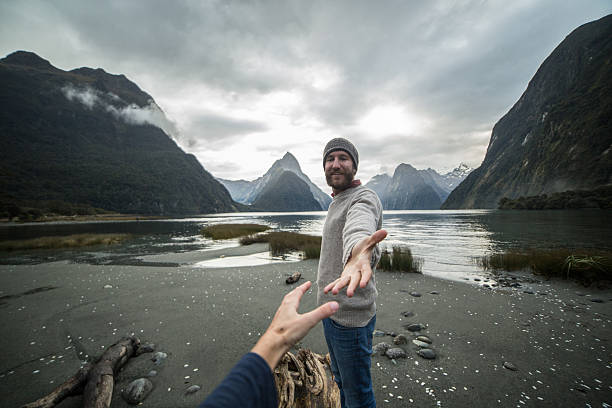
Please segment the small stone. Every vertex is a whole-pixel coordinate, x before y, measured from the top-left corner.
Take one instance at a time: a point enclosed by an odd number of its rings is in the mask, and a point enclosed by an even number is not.
[[[509,362],[504,362],[503,365],[503,367],[512,371],[517,371],[518,369],[513,363]]]
[[[397,333],[392,331],[388,331],[387,330],[386,335],[388,335],[392,337],[395,337],[399,334]]]
[[[156,370],[152,370],[145,376],[149,377],[153,377],[157,375],[157,371]]]
[[[301,276],[301,274],[300,272],[296,272],[286,279],[286,284],[292,284],[300,280]]]
[[[530,294],[534,294],[534,292],[530,290],[523,290],[523,293]]]
[[[422,295],[418,292],[417,292],[413,291],[415,292],[410,292],[410,295],[414,297],[421,297]]]
[[[407,337],[401,334],[396,336],[395,337],[393,341],[394,344],[397,345],[407,344]]]
[[[548,295],[548,293],[544,292],[538,292],[538,294],[544,296]]]
[[[122,393],[123,398],[130,404],[137,404],[143,401],[151,391],[153,389],[153,385],[150,380],[144,378],[140,378],[131,382]]]
[[[427,327],[418,323],[413,323],[415,324],[409,324],[404,326],[405,329],[412,332],[417,332],[422,330],[426,328]]]
[[[157,365],[161,365],[163,361],[167,358],[167,354],[163,352],[156,352],[153,356],[151,360]]]
[[[113,288],[112,285],[108,284],[106,286],[105,284],[103,288],[106,289],[111,289]]]
[[[589,300],[592,302],[597,303],[604,303],[604,300],[599,298],[594,298]]]
[[[376,329],[375,331],[374,329],[373,336],[376,337],[382,337],[386,335],[386,333],[384,331]]]
[[[435,359],[436,357],[436,353],[431,349],[427,348],[423,348],[419,350],[418,349],[417,354],[420,356],[426,359]]]
[[[154,352],[155,350],[155,344],[151,343],[147,343],[139,346],[139,353],[145,353]]]
[[[406,352],[403,349],[399,348],[391,348],[386,351],[385,355],[390,359],[406,358],[407,356]]]
[[[421,348],[429,348],[430,346],[430,344],[419,340],[414,339],[416,340],[412,340],[413,344]]]
[[[382,342],[375,345],[372,350],[372,355],[385,355],[386,351],[392,347],[388,343]]]
[[[193,385],[189,387],[185,390],[186,395],[187,394],[191,394],[195,393],[201,389],[201,387],[197,385]]]
[[[421,335],[416,338],[416,339],[423,342],[430,344],[432,343],[432,341],[429,337],[422,335]]]
[[[473,278],[475,279],[473,280],[478,282],[482,280],[478,278]]]
[[[401,313],[402,316],[408,318],[415,316],[415,313],[410,311],[405,311]]]
[[[437,291],[431,291],[430,294],[435,295],[439,294],[439,292]]]

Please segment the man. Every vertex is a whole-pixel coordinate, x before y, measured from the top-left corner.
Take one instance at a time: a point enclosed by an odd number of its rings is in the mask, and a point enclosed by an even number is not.
[[[375,326],[376,302],[377,293],[372,269],[380,258],[380,249],[376,245],[386,237],[386,231],[382,230],[382,205],[376,193],[362,186],[359,180],[355,180],[359,159],[357,150],[351,142],[343,138],[334,138],[324,148],[323,163],[327,184],[332,187],[333,200],[329,207],[323,230],[321,252],[318,271],[318,297],[319,305],[335,299],[339,304],[339,310],[331,317],[323,320],[324,332],[331,359],[332,372],[340,390],[342,408],[376,407],[371,378],[372,334]]]

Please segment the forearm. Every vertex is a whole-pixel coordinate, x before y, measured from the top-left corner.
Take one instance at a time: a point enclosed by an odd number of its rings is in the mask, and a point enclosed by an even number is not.
[[[289,348],[283,341],[282,337],[273,333],[266,332],[258,341],[251,351],[252,352],[257,354],[263,358],[268,364],[273,371],[282,357]]]

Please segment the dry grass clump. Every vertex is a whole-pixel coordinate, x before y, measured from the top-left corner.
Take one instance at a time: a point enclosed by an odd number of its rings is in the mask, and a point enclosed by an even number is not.
[[[268,230],[270,227],[265,225],[255,224],[217,224],[215,225],[210,225],[203,228],[202,227],[201,234],[208,238],[217,239],[228,239],[246,236],[249,235],[254,234]]]
[[[293,232],[279,231],[276,231],[254,236],[249,236],[241,238],[240,243],[245,246],[254,243],[268,242],[272,256],[280,256],[292,251],[303,251],[305,259],[315,259],[320,257],[321,237]]]
[[[476,263],[486,270],[495,270],[514,271],[528,269],[535,274],[550,277],[556,276],[568,279],[575,279],[587,284],[599,280],[612,280],[612,252],[592,249],[549,249],[509,250],[502,253],[487,255],[477,259]]]
[[[422,273],[423,259],[412,255],[410,248],[397,246],[393,246],[391,253],[386,249],[382,251],[381,258],[378,264],[378,269],[389,271],[398,271],[414,273]]]
[[[129,238],[130,234],[76,234],[67,236],[51,236],[25,240],[13,240],[0,242],[0,250],[7,251],[39,249],[53,249],[79,247],[98,245],[110,245],[118,243]]]

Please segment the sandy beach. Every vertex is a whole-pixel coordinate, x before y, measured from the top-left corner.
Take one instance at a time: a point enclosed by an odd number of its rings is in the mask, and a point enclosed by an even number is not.
[[[283,280],[297,269],[306,280],[316,280],[317,260],[231,268],[196,268],[178,265],[174,259],[157,259],[149,265],[92,265],[61,262],[33,265],[0,265],[0,320],[2,324],[0,368],[0,407],[16,407],[41,397],[76,372],[86,357],[99,355],[105,347],[131,333],[169,355],[158,367],[147,353],[129,361],[117,378],[112,407],[128,407],[118,392],[131,381],[156,369],[158,374],[151,378],[155,388],[144,402],[143,407],[195,407],[215,387],[241,355],[249,351],[268,324],[283,296],[291,288]],[[407,335],[409,343],[401,346],[409,357],[392,361],[382,355],[373,357],[372,373],[378,406],[452,407],[493,406],[607,407],[612,404],[612,364],[610,346],[612,335],[612,292],[565,282],[522,283],[521,287],[489,289],[472,282],[458,282],[419,275],[378,272],[376,277],[379,292],[377,330]],[[419,333],[430,337],[437,358],[427,361],[415,353],[418,348],[410,342],[416,335],[403,327],[411,322],[427,326]],[[188,255],[202,260],[265,251],[261,244]],[[320,324],[300,344],[322,354],[327,352]],[[313,289],[303,298],[301,311],[312,309],[317,301]],[[66,399],[59,407],[78,407],[80,397]],[[390,335],[374,336],[374,343],[394,341]],[[196,383],[202,390],[186,396],[185,389]],[[516,370],[505,368],[504,363],[511,363]]]

